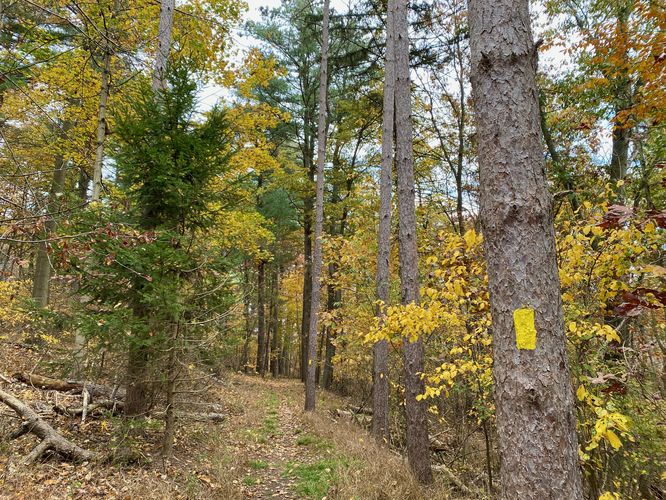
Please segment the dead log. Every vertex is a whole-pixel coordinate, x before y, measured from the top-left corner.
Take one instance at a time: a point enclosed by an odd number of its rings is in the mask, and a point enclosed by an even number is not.
[[[87,405],[87,413],[90,415],[97,410],[104,409],[109,410],[114,413],[117,411],[121,412],[124,408],[124,405],[122,401],[102,400]],[[63,405],[55,405],[53,408],[56,413],[72,417],[77,416],[82,416],[84,411],[84,407],[67,407]]]
[[[214,422],[220,422],[224,421],[227,417],[226,415],[221,413],[212,412],[210,413],[181,413],[177,415],[178,418],[183,419],[200,422],[207,422],[205,421]]]
[[[84,388],[89,392],[90,396],[95,397],[100,396],[112,399],[124,399],[125,395],[125,390],[111,387],[105,385],[88,382],[71,380],[63,380],[25,372],[21,372],[13,375],[15,379],[37,388],[65,392],[82,393]]]
[[[77,461],[89,461],[94,459],[97,454],[79,447],[68,440],[60,434],[27,405],[17,398],[6,392],[0,390],[0,401],[4,403],[16,412],[23,420],[20,428],[12,435],[18,437],[29,432],[39,437],[41,441],[23,460],[24,464],[29,464],[40,458],[45,452],[50,450],[56,452],[67,459]]]

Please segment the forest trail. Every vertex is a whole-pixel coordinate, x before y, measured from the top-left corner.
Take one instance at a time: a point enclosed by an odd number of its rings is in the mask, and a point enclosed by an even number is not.
[[[27,468],[20,461],[35,445],[35,438],[28,436],[6,443],[0,450],[0,499],[40,498],[44,499],[85,498],[125,499],[144,498],[167,499],[294,499],[373,498],[396,499],[450,498],[454,492],[442,477],[426,492],[410,473],[405,460],[396,453],[377,445],[365,429],[349,417],[350,400],[322,390],[318,391],[317,410],[305,413],[303,384],[298,380],[227,373],[215,379],[205,392],[182,408],[186,410],[213,403],[224,408],[226,418],[220,423],[189,421],[177,430],[173,458],[165,464],[160,457],[161,421],[153,418],[135,421],[130,427],[120,418],[104,414],[93,415],[82,425],[79,418],[54,414],[46,410],[58,400],[73,405],[79,396],[38,389],[19,382],[3,386],[43,411],[49,421],[68,438],[97,453],[102,460],[73,464],[50,457]],[[13,430],[14,421],[0,419],[0,432]],[[17,359],[16,366],[27,369],[27,364]]]
[[[287,499],[314,496],[325,495],[335,474],[336,462],[332,457],[333,444],[310,432],[308,422],[300,408],[302,397],[302,386],[298,381],[265,379],[246,376],[233,376],[230,390],[224,391],[227,398],[226,405],[231,408],[242,408],[244,413],[230,420],[226,429],[228,446],[234,449],[242,478],[240,487],[244,497],[260,499],[276,498]]]

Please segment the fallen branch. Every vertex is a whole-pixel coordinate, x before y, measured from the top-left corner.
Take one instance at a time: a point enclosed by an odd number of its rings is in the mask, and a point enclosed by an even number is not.
[[[33,433],[42,440],[23,460],[24,464],[29,464],[37,460],[47,451],[51,450],[58,453],[68,459],[78,461],[89,461],[95,458],[95,453],[86,450],[72,443],[60,434],[27,405],[9,393],[0,390],[0,400],[16,412],[24,421],[19,429],[11,435],[17,438],[28,433]]]
[[[476,497],[482,496],[481,492],[473,490],[464,484],[446,465],[442,464],[438,464],[432,466],[433,471],[442,472],[446,476],[448,480],[456,486],[461,492],[471,496]]]
[[[116,410],[121,411],[124,409],[124,405],[121,401],[103,400],[88,404],[87,409],[87,414],[90,415],[97,410],[104,409],[109,410],[115,413]],[[82,416],[84,411],[84,407],[66,407],[63,405],[55,405],[53,408],[55,412],[68,416]]]
[[[49,390],[54,390],[62,392],[67,392],[82,393],[85,387],[91,397],[100,396],[111,398],[125,399],[125,391],[104,385],[87,382],[70,380],[62,380],[26,372],[15,373],[13,377],[20,381],[37,388]]]

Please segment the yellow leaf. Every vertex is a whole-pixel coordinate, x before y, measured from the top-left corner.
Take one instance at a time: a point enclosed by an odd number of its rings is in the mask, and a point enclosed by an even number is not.
[[[576,393],[579,401],[583,401],[587,393],[587,392],[583,385],[581,384],[578,388]]]
[[[605,434],[605,436],[608,441],[612,447],[616,450],[618,450],[622,445],[622,444],[618,436],[611,430],[607,430]]]

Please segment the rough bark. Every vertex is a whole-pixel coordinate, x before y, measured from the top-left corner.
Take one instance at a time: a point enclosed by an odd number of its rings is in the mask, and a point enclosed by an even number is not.
[[[389,8],[387,12],[384,86],[382,128],[382,157],[380,179],[380,198],[378,244],[376,275],[376,289],[377,299],[382,302],[377,307],[376,314],[380,319],[381,324],[385,308],[389,304],[390,286],[390,247],[391,225],[392,172],[394,160],[394,146],[393,142],[395,110],[395,65],[394,28],[395,2],[389,2]],[[390,443],[389,413],[388,344],[387,340],[380,340],[373,347],[373,409],[372,432],[377,441],[384,443]]]
[[[158,30],[157,47],[156,51],[152,85],[153,91],[162,90],[166,89],[166,71],[169,55],[171,43],[174,13],[175,9],[175,0],[161,0],[160,7],[160,14]]]
[[[395,104],[397,193],[399,222],[399,254],[402,303],[406,305],[412,303],[419,303],[418,253],[416,238],[415,192],[413,163],[409,52],[408,21],[407,0],[392,0],[394,4],[395,66],[396,83],[395,88]],[[405,375],[405,401],[407,453],[410,466],[417,479],[424,484],[431,483],[433,479],[430,463],[427,411],[425,401],[417,401],[416,397],[425,391],[424,383],[420,376],[424,369],[424,353],[423,342],[420,337],[412,343],[406,336],[403,340],[403,347]]]
[[[552,199],[547,188],[539,118],[538,96],[535,75],[536,48],[532,38],[527,0],[469,0],[469,16],[472,71],[472,85],[476,115],[481,192],[481,211],[488,267],[493,336],[496,417],[501,463],[502,497],[508,499],[582,499],[581,477],[578,463],[573,394],[567,362],[552,213]],[[514,328],[514,311],[530,308],[535,314],[536,347],[521,341]]]
[[[322,245],[323,221],[324,186],[324,167],[326,150],[327,120],[327,103],[329,24],[329,0],[324,0],[323,11],[321,61],[320,68],[319,103],[317,154],[317,169],[315,209],[312,273],[312,291],[308,339],[308,352],[305,397],[305,411],[311,411],[315,410],[315,382],[317,354],[317,343],[318,313],[321,290]]]
[[[265,330],[265,277],[265,263],[262,259],[258,265],[257,292],[257,328],[258,332],[257,345],[257,354],[255,366],[256,371],[263,376],[265,372],[265,351],[266,347]]]
[[[17,398],[7,392],[0,390],[0,401],[4,403],[16,412],[23,420],[19,431],[15,432],[12,437],[17,438],[29,432],[34,434],[42,440],[23,460],[26,465],[38,460],[46,451],[53,450],[69,460],[82,461],[88,461],[93,460],[96,456],[94,453],[84,449],[72,443],[56,431],[35,412],[27,405]]]
[[[38,243],[35,264],[35,271],[33,281],[32,297],[38,307],[46,307],[48,304],[51,273],[51,264],[48,251],[49,247],[49,243],[45,241]],[[59,208],[60,204],[60,199],[64,191],[65,177],[65,163],[62,155],[58,154],[55,158],[55,164],[51,186],[48,197],[46,208],[47,213],[42,236],[45,240],[49,238],[55,229],[56,224],[55,215]]]

